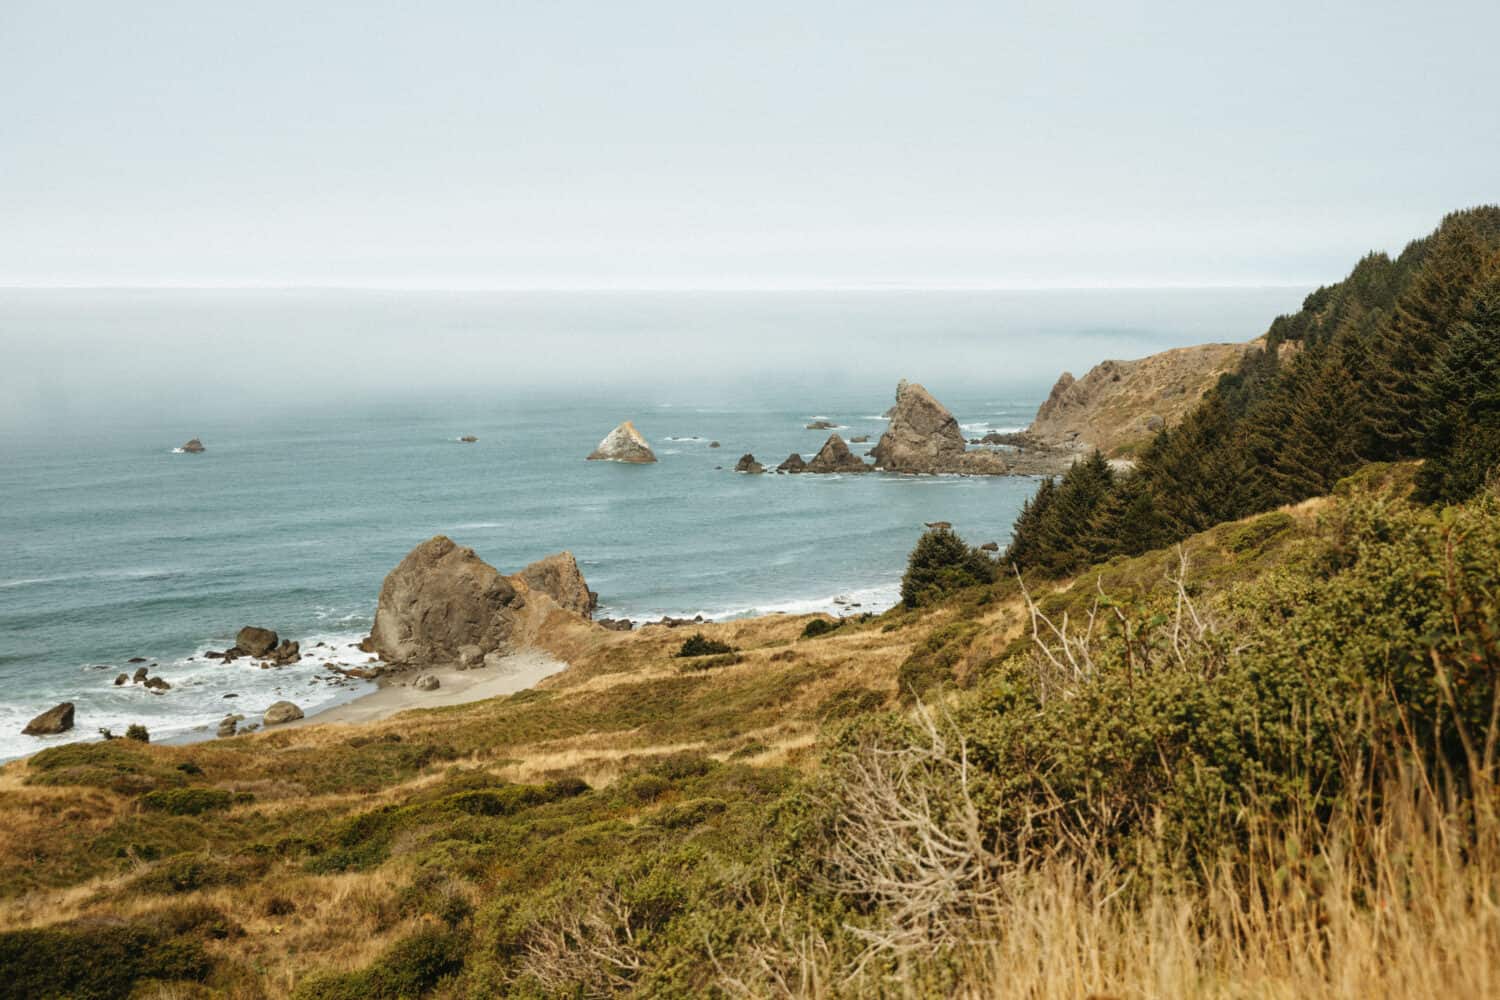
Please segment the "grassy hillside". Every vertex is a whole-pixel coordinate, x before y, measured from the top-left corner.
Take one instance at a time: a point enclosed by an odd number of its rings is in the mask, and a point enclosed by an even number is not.
[[[957,572],[928,574],[909,607],[830,628],[816,618],[779,616],[701,628],[732,651],[678,657],[688,632],[657,627],[621,634],[562,617],[543,636],[573,667],[531,691],[485,703],[408,713],[380,724],[271,732],[178,748],[117,741],[54,748],[0,770],[0,974],[17,995],[97,997],[871,996],[1237,996],[1492,995],[1500,984],[1500,867],[1493,781],[1500,671],[1500,516],[1489,494],[1440,510],[1413,501],[1416,465],[1371,466],[1329,495],[1200,532],[1175,547],[1115,560],[1028,590],[1012,577],[976,583],[968,553],[951,553]]]

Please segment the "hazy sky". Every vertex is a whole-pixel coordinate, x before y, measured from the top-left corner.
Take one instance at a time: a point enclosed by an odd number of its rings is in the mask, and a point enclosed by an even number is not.
[[[1339,278],[1365,249],[1397,249],[1453,208],[1500,199],[1500,2],[1185,2],[650,2],[280,2],[3,0],[0,4],[0,284],[316,284],[415,287],[658,286],[1314,284]]]

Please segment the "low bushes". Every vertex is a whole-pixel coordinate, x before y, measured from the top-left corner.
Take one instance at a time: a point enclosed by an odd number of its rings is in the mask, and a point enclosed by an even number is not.
[[[735,652],[735,648],[726,643],[709,639],[701,633],[695,633],[686,640],[675,655],[679,658],[685,658],[721,654],[727,654]]]

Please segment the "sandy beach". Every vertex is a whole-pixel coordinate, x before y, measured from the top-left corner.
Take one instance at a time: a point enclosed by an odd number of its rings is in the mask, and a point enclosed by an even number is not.
[[[499,666],[460,671],[456,666],[445,666],[405,673],[363,696],[274,729],[330,724],[358,724],[381,720],[406,710],[457,705],[510,694],[530,687],[545,678],[566,668],[568,664],[542,651],[525,650],[506,656]],[[427,673],[438,678],[441,687],[432,691],[421,691],[411,685],[414,679]]]

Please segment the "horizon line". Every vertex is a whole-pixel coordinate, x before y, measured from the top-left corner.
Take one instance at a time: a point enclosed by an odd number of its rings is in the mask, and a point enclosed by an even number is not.
[[[1045,282],[1041,283],[885,281],[881,282],[642,284],[626,283],[489,283],[422,284],[359,282],[0,282],[2,291],[326,291],[479,293],[484,292],[574,292],[578,293],[631,292],[977,292],[1240,290],[1317,288],[1323,281],[1272,281],[1162,282]]]

